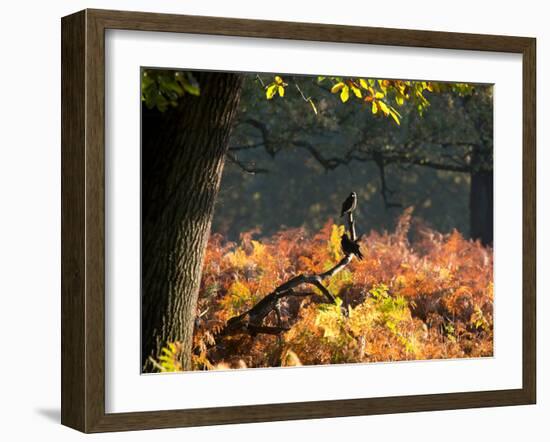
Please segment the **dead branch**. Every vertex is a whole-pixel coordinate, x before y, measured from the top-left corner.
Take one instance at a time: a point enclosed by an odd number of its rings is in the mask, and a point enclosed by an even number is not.
[[[254,337],[259,333],[274,335],[279,335],[289,330],[289,327],[283,326],[280,311],[280,301],[284,298],[317,296],[316,292],[295,291],[301,286],[308,285],[315,287],[321,292],[328,303],[336,304],[336,299],[325,286],[323,282],[333,277],[347,266],[353,260],[354,254],[347,254],[338,263],[328,270],[319,274],[301,274],[294,277],[275,288],[272,292],[263,298],[255,305],[245,312],[228,320],[225,325],[215,336],[214,342],[225,336],[246,333]],[[357,237],[353,213],[347,213],[348,230],[352,241],[357,241]],[[263,322],[271,312],[275,312],[278,324],[274,326],[266,326]]]

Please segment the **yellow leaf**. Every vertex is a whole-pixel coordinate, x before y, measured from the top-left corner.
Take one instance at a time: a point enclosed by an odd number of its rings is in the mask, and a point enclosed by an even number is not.
[[[331,233],[328,245],[328,249],[331,255],[331,257],[337,261],[342,259],[343,255],[341,249],[341,238],[346,228],[342,225],[338,225],[334,224],[332,226]]]
[[[366,80],[362,78],[360,79],[359,80],[360,86],[364,88],[364,89],[368,89],[369,87],[369,86]]]
[[[277,91],[277,84],[273,83],[267,87],[266,91],[266,95],[267,99],[272,99],[276,93]]]
[[[275,76],[275,83],[279,85],[283,84],[283,81],[281,77],[279,76]]]
[[[378,112],[378,108],[377,103],[376,101],[372,101],[372,113],[375,114]]]
[[[344,86],[341,91],[340,98],[343,103],[345,103],[349,98],[349,88],[348,86]]]
[[[250,289],[243,283],[239,281],[235,281],[237,282],[232,283],[228,290],[228,295],[232,296],[236,298],[242,298],[246,299],[250,297],[251,295]]]
[[[353,92],[357,98],[362,98],[362,94],[359,88],[356,86],[352,84],[351,83],[350,87]]]
[[[380,92],[376,92],[375,97],[376,99],[380,99],[384,97],[385,96],[384,93]]]
[[[301,366],[302,364],[299,358],[296,354],[296,353],[289,349],[289,350],[286,351],[286,353],[282,359],[282,365],[285,366]]]
[[[400,118],[402,118],[402,116],[394,107],[390,106],[389,106],[391,111],[392,111]]]
[[[391,116],[397,124],[398,125],[400,125],[400,121],[398,116],[395,111],[390,111],[390,114]]]
[[[340,82],[336,84],[331,88],[331,93],[336,93],[342,89],[345,85],[343,82]]]
[[[401,95],[397,95],[395,99],[396,99],[396,103],[400,106],[403,105],[404,101],[404,97]]]
[[[388,116],[390,112],[390,110],[386,104],[382,101],[380,101],[379,100],[378,105],[386,117],[387,116]]]
[[[278,86],[278,92],[280,97],[284,97],[285,90],[283,86]]]

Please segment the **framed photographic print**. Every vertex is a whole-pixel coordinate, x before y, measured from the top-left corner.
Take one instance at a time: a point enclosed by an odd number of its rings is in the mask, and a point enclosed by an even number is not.
[[[62,423],[85,432],[96,432],[528,404],[536,399],[535,302],[535,39],[529,38],[96,10],[85,10],[62,19]]]

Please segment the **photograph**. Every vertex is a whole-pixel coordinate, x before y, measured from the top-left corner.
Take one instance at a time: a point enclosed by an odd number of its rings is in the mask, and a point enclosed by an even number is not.
[[[429,80],[270,73],[202,71],[157,67],[141,67],[141,373],[239,369],[493,357],[493,85]]]

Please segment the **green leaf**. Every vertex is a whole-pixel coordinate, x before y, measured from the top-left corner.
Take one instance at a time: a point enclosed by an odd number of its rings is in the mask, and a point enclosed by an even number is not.
[[[198,82],[190,72],[180,73],[176,73],[176,78],[184,89],[184,91],[192,95],[199,96],[200,94],[200,88]]]
[[[199,87],[192,84],[188,82],[183,82],[183,87],[185,91],[186,92],[190,94],[195,96],[199,96],[200,95],[200,91]]]

